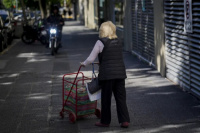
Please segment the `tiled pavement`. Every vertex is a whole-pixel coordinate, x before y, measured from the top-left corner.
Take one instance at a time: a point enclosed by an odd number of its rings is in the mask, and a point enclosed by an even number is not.
[[[129,129],[123,129],[119,126],[116,113],[116,109],[114,97],[112,103],[112,122],[109,128],[103,128],[95,127],[94,123],[99,120],[94,116],[92,116],[78,120],[74,125],[70,123],[66,114],[64,119],[62,119],[58,116],[62,105],[62,84],[61,80],[63,74],[71,72],[76,72],[79,66],[79,62],[87,58],[95,43],[98,38],[98,34],[95,30],[90,30],[81,25],[77,22],[72,21],[67,23],[63,30],[63,47],[55,57],[51,56],[49,50],[39,43],[37,42],[31,45],[25,45],[19,40],[15,40],[15,45],[2,55],[0,55],[0,133],[7,133],[71,133],[115,132],[114,133],[122,132],[145,133],[153,132],[156,133],[164,132],[185,133],[196,133],[200,132],[200,101],[191,95],[183,91],[177,86],[163,77],[160,76],[156,70],[139,60],[134,56],[127,52],[124,52],[124,60],[126,65],[128,77],[126,81],[127,95],[127,103],[131,119],[131,123]],[[87,67],[81,70],[86,74],[91,74],[91,67]]]

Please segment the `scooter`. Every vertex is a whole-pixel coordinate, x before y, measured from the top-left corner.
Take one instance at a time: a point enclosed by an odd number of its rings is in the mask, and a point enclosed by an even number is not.
[[[60,45],[58,41],[58,34],[60,31],[58,29],[58,25],[54,24],[52,24],[51,26],[50,24],[49,31],[49,47],[51,50],[51,55],[55,55],[57,52],[59,48],[59,44]]]
[[[43,44],[47,44],[47,30],[46,30],[44,25],[42,25],[39,27],[38,25],[39,21],[35,21],[33,25],[34,26],[30,26],[26,24],[23,25],[23,30],[24,30],[22,35],[21,38],[24,43],[29,44],[30,44],[36,41],[37,40],[38,40]]]

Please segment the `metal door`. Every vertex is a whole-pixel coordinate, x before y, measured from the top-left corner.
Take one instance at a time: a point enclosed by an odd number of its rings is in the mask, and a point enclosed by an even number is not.
[[[152,65],[156,64],[155,63],[154,36],[154,21],[153,4],[153,0],[136,0],[132,1],[132,28],[133,26],[132,33],[132,37],[133,41],[132,52],[144,60]]]
[[[193,33],[185,33],[184,30],[184,0],[165,0],[164,4],[165,10],[165,34],[166,56],[166,68],[167,66],[166,72],[167,78],[178,84],[183,88],[187,90],[192,92],[197,95],[200,96],[200,66],[199,68],[200,62],[200,2],[197,0],[193,0],[192,4],[193,22]]]

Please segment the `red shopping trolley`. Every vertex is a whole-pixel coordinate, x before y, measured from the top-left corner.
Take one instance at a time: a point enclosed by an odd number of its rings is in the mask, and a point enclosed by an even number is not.
[[[100,118],[101,114],[100,109],[97,109],[97,100],[93,101],[90,101],[87,90],[85,86],[85,82],[87,81],[91,81],[91,78],[84,76],[83,72],[80,72],[80,71],[82,67],[81,65],[78,70],[78,72],[74,73],[65,74],[63,77],[62,81],[63,85],[62,92],[62,97],[63,105],[60,114],[61,117],[64,118],[64,112],[66,112],[69,114],[69,118],[70,122],[74,123],[78,118],[85,117],[94,114],[98,117],[96,118]],[[96,64],[98,63],[93,63]]]

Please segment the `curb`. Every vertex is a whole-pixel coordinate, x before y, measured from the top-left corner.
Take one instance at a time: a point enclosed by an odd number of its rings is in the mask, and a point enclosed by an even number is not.
[[[11,44],[5,49],[1,52],[0,51],[0,55],[3,55],[13,47],[21,40],[19,39],[14,39],[12,43],[13,44]]]

